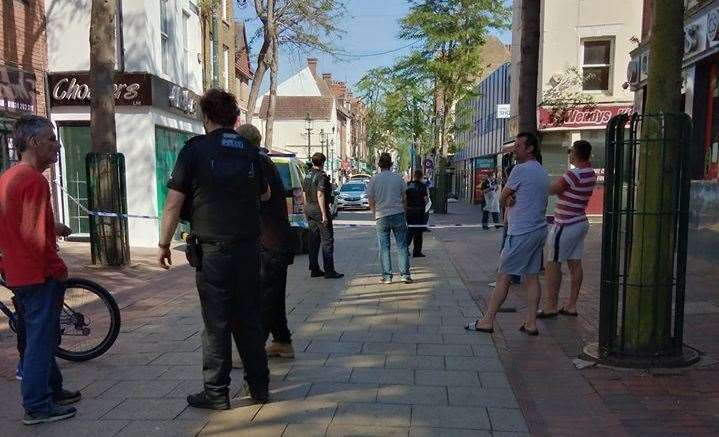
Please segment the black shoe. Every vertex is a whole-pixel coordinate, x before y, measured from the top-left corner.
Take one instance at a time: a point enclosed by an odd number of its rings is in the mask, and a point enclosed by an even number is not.
[[[317,271],[311,271],[311,272],[310,276],[313,278],[317,277],[321,277],[325,276],[325,273],[323,271],[319,270]]]
[[[249,392],[250,396],[255,402],[260,403],[265,403],[269,402],[269,390],[267,386],[257,387],[249,386]]]
[[[70,418],[76,415],[77,411],[74,407],[56,407],[47,413],[34,413],[26,412],[22,420],[24,425],[34,425],[44,423],[54,422]]]
[[[413,257],[417,258],[426,257],[426,255],[422,253],[415,253],[417,254],[413,254]]]
[[[328,272],[324,274],[325,279],[338,279],[344,277],[344,274],[339,273],[335,271],[336,272]]]
[[[206,391],[200,392],[200,393],[188,395],[187,400],[188,405],[195,408],[215,410],[230,410],[229,393],[208,395]]]
[[[80,391],[74,391],[62,389],[60,391],[53,394],[53,399],[54,403],[61,406],[68,405],[75,403],[81,400],[82,397]]]

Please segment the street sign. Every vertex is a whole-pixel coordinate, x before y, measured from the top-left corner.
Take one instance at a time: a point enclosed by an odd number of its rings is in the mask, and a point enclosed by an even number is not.
[[[497,118],[500,119],[505,119],[510,118],[510,104],[497,104]]]
[[[433,169],[434,167],[434,161],[430,158],[426,158],[424,161],[424,165],[425,169],[429,171]]]

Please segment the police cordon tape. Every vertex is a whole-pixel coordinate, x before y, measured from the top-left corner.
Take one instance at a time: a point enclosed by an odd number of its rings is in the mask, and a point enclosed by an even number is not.
[[[157,216],[134,214],[128,214],[111,212],[97,211],[92,211],[85,207],[79,200],[74,197],[57,181],[52,181],[58,188],[82,210],[87,214],[102,217],[121,217],[154,220],[160,220]],[[461,228],[477,228],[486,226],[481,224],[467,224],[458,223],[454,224],[443,224],[435,225],[431,224],[419,225],[407,225],[408,228],[423,228],[438,229]],[[349,223],[338,221],[333,223],[333,228],[348,228],[371,227],[376,226],[376,223],[372,221],[358,221]],[[299,227],[306,228],[306,225],[292,223],[292,227]],[[593,221],[590,217],[589,223],[601,223],[601,219]],[[491,227],[500,228],[505,225],[492,225]]]

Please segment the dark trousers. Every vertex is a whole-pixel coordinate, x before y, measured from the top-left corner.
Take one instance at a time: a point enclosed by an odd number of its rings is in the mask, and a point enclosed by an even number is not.
[[[261,252],[261,269],[262,313],[265,342],[271,333],[274,341],[280,343],[291,343],[291,334],[289,330],[286,314],[286,294],[287,272],[291,254],[273,251],[263,248]]]
[[[322,221],[312,217],[308,217],[309,231],[309,270],[315,272],[321,270],[318,261],[319,253],[321,247],[323,260],[323,265],[325,273],[330,273],[335,271],[333,256],[334,250],[334,237],[332,221],[330,218],[327,223],[323,225]]]
[[[423,227],[408,227],[408,247],[410,242],[413,247],[413,255],[417,255],[422,252],[423,240],[423,234],[427,228]],[[409,210],[407,214],[407,221],[408,225],[426,225],[425,215],[423,210],[417,212]]]
[[[485,210],[483,212],[482,222],[482,226],[484,229],[488,229],[489,218],[490,212]],[[492,212],[491,214],[495,227],[499,227],[500,223],[499,214],[498,212]]]
[[[211,395],[222,395],[228,391],[232,364],[231,345],[233,334],[245,372],[245,379],[249,385],[258,387],[267,386],[270,377],[264,345],[263,330],[260,312],[259,255],[259,244],[254,240],[223,244],[202,244],[202,258],[201,267],[196,274],[196,279],[204,325],[202,340],[203,352],[203,376],[205,390]]]
[[[55,359],[55,352],[59,342],[60,331],[59,317],[65,289],[63,284],[51,279],[42,284],[13,288],[18,316],[18,323],[17,327],[19,336],[24,339],[23,344],[19,341],[18,348],[21,353],[21,368],[23,376],[21,387],[24,408],[29,413],[48,413],[53,407],[52,395],[62,389],[62,376]]]

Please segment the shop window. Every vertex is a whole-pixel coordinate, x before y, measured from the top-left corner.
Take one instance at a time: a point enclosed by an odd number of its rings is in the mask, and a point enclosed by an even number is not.
[[[609,91],[609,87],[611,74],[611,64],[612,40],[589,40],[582,43],[583,51],[582,55],[583,91]]]

